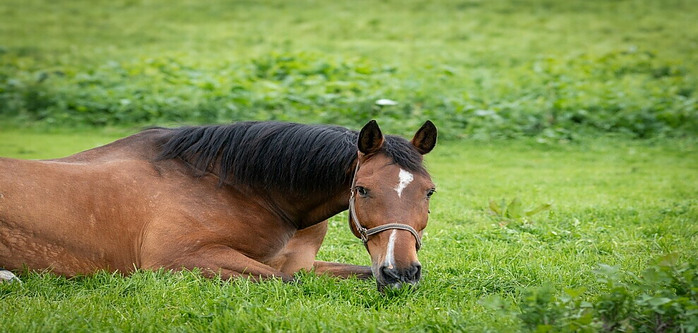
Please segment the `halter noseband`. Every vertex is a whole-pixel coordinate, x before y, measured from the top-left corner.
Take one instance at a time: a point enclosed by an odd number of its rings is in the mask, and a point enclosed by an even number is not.
[[[367,246],[367,243],[370,237],[374,235],[390,229],[396,229],[409,231],[414,237],[416,241],[416,248],[418,251],[421,247],[421,239],[417,231],[407,224],[395,223],[389,223],[368,229],[362,226],[358,219],[356,212],[355,205],[356,195],[355,197],[356,187],[356,178],[359,168],[360,161],[357,158],[357,162],[352,181],[351,190],[350,188],[351,194],[349,202],[350,218],[353,222],[365,246]]]

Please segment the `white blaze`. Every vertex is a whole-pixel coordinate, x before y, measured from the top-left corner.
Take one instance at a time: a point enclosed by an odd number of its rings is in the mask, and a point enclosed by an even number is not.
[[[399,176],[399,182],[395,189],[395,190],[400,198],[402,192],[406,187],[409,184],[413,181],[414,177],[411,173],[404,170],[405,169],[400,169]]]
[[[390,235],[389,240],[387,247],[385,261],[384,265],[389,269],[393,269],[394,265],[394,250],[396,235],[396,230],[392,230]]]

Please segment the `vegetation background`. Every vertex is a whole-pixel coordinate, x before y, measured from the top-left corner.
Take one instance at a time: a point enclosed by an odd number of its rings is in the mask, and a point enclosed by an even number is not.
[[[24,284],[0,284],[0,327],[12,331],[173,331],[230,330],[466,331],[696,331],[698,324],[698,164],[696,138],[698,131],[698,2],[690,0],[534,1],[503,0],[257,1],[76,0],[72,1],[4,0],[0,6],[0,157],[54,158],[105,143],[146,126],[229,122],[239,120],[272,120],[338,124],[356,128],[376,118],[386,132],[410,136],[426,118],[438,124],[442,141],[427,161],[439,189],[421,258],[426,273],[418,290],[379,294],[369,282],[302,275],[299,284],[206,281],[196,273],[140,272],[127,278],[107,273],[71,279],[30,272],[22,274]],[[322,259],[367,264],[368,256],[346,229],[346,215],[331,220],[331,230],[320,254]],[[379,99],[392,99],[397,105],[377,105]]]
[[[428,117],[437,122],[446,138],[540,136],[569,138],[581,131],[620,132],[634,137],[691,135],[698,132],[696,105],[697,28],[694,1],[667,0],[663,1],[465,1],[156,1],[73,1],[9,0],[0,5],[0,12],[5,19],[0,25],[0,109],[3,115],[25,124],[37,122],[53,126],[93,126],[191,122],[202,123],[249,119],[339,123],[357,128],[369,118],[377,118],[392,131],[404,131]],[[377,107],[374,102],[383,97],[399,102],[394,106]]]

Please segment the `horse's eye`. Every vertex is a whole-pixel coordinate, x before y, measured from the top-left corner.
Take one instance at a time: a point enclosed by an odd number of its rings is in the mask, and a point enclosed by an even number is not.
[[[366,197],[368,194],[368,190],[365,188],[361,186],[356,186],[356,192],[362,197]]]
[[[431,189],[429,190],[428,190],[427,194],[427,198],[430,198],[436,191],[435,189]]]

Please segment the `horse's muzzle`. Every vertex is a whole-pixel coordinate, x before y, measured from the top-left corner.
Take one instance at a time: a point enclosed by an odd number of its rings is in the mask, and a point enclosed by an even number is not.
[[[421,265],[418,261],[407,267],[401,268],[384,266],[380,267],[378,274],[376,274],[376,280],[379,292],[387,288],[399,289],[406,285],[411,286],[415,286],[419,281],[421,277]]]

